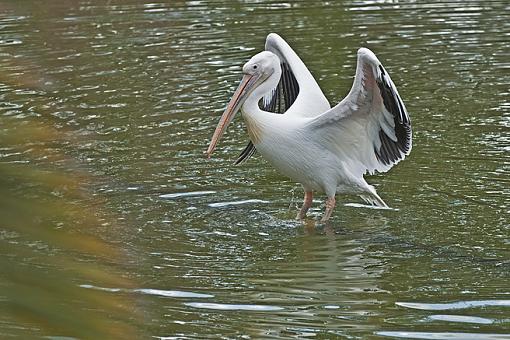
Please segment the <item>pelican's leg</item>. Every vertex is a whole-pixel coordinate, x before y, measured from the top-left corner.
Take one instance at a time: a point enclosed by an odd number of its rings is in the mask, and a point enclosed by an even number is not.
[[[325,222],[328,221],[335,207],[336,203],[335,195],[331,197],[328,197],[326,201],[326,207],[325,212],[321,220],[321,222]]]
[[[311,191],[305,191],[304,201],[302,206],[296,217],[298,219],[304,219],[306,216],[307,211],[308,211],[312,204],[313,194],[313,192]]]

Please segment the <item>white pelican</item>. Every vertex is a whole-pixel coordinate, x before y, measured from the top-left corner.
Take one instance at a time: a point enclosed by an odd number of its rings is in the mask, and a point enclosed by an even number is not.
[[[283,174],[302,184],[305,194],[303,205],[296,218],[303,219],[312,203],[313,191],[325,193],[327,197],[325,212],[321,221],[329,220],[336,203],[335,194],[357,194],[367,202],[382,207],[388,207],[363,177],[364,173],[385,172],[411,152],[412,144],[412,134],[410,118],[394,84],[389,75],[373,52],[366,48],[359,48],[357,56],[357,68],[353,85],[348,95],[332,109],[315,80],[301,60],[284,40],[272,32],[266,39],[266,50],[252,57],[243,67],[243,77],[219,122],[206,153],[210,157],[221,137],[237,112],[241,109],[251,141],[235,163],[240,163],[253,154],[255,148],[270,163]]]

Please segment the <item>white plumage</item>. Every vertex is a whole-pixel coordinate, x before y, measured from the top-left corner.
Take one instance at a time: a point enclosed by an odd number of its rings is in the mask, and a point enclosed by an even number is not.
[[[256,149],[262,156],[283,174],[302,184],[305,191],[305,201],[297,217],[303,219],[312,202],[313,191],[324,192],[328,196],[323,222],[329,218],[334,207],[336,194],[357,194],[370,203],[385,207],[385,203],[377,194],[374,188],[363,179],[364,173],[385,172],[410,153],[412,145],[412,134],[409,116],[394,84],[375,54],[365,48],[359,49],[355,79],[350,92],[341,102],[332,108],[313,77],[301,60],[282,38],[273,33],[267,36],[266,50],[254,56],[243,67],[244,77],[230,102],[217,127],[207,153],[212,153],[218,141],[237,111],[241,110],[246,123],[251,142],[242,153],[236,163],[242,162],[251,156]]]

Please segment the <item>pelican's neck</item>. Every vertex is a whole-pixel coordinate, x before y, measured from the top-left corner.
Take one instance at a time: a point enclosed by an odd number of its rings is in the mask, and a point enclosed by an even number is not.
[[[265,135],[272,126],[271,122],[277,115],[260,109],[259,102],[262,98],[278,85],[281,74],[281,69],[278,65],[274,72],[267,79],[254,89],[250,95],[247,98],[241,108],[242,114],[247,126],[248,133],[252,142],[256,145],[260,144]]]
[[[260,109],[259,104],[260,100],[277,86],[281,76],[281,68],[279,64],[275,66],[274,71],[267,79],[257,86],[247,98],[242,107],[242,111],[243,115],[258,115],[270,112],[268,112]]]

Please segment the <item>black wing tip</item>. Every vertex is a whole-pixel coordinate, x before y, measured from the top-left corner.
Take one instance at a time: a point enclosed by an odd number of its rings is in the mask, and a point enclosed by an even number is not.
[[[381,65],[383,64],[379,64],[379,68],[382,75],[384,76],[386,73],[386,72],[383,66]]]
[[[394,164],[401,160],[407,155],[408,155],[411,149],[411,131],[410,126],[397,129],[398,130],[406,130],[402,136],[402,131],[396,133],[397,137],[397,141],[391,140],[381,128],[379,131],[379,138],[381,142],[381,145],[378,151],[374,146],[374,151],[377,158],[381,163],[385,165],[389,165]]]
[[[381,128],[379,131],[379,137],[381,145],[378,151],[374,146],[374,149],[377,159],[385,165],[393,164],[404,158],[411,150],[411,142],[412,135],[411,122],[408,114],[399,95],[393,88],[386,72],[381,64],[379,64],[381,75],[376,81],[381,93],[383,100],[383,104],[388,111],[392,114],[394,121],[396,141],[392,140]]]
[[[239,165],[243,163],[249,159],[256,151],[256,149],[252,142],[250,141],[240,154],[237,159],[234,163],[234,165]]]

